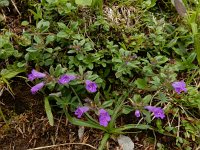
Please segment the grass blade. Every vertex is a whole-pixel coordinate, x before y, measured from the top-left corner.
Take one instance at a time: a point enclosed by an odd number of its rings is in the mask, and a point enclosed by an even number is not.
[[[45,99],[45,109],[49,122],[49,123],[52,127],[54,125],[54,121],[53,116],[49,102],[48,98],[46,96]]]

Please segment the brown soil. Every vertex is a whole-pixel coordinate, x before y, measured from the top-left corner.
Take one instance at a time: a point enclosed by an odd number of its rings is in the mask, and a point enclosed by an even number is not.
[[[53,127],[49,125],[48,120],[44,111],[43,98],[41,94],[32,95],[30,92],[30,87],[26,84],[21,81],[12,83],[12,88],[15,94],[13,98],[10,93],[6,91],[3,94],[0,98],[0,106],[7,121],[7,125],[3,120],[0,115],[0,150],[23,150],[36,148],[41,147],[50,146],[44,149],[47,150],[88,150],[92,149],[90,145],[97,148],[101,139],[102,139],[103,133],[102,131],[86,128],[83,135],[81,139],[79,139],[78,134],[78,127],[70,124],[64,115],[59,115],[54,113],[54,119],[55,123]],[[142,135],[133,136],[132,140],[134,141],[136,149],[140,150],[148,148],[152,149],[153,145],[146,141],[142,140],[148,138],[144,134]],[[111,138],[107,144],[107,149],[114,150],[120,150],[120,145]],[[74,144],[68,144],[72,142]],[[65,144],[63,146],[59,144]],[[56,147],[51,146],[56,145]]]
[[[15,94],[14,99],[6,90],[0,98],[1,104],[1,108],[7,120],[7,125],[0,117],[0,150],[8,150],[12,149],[17,150],[25,150],[29,148],[45,146],[52,145],[56,145],[66,143],[88,143],[88,140],[90,140],[89,144],[90,143],[97,146],[101,138],[98,132],[96,131],[86,129],[84,133],[84,137],[80,140],[77,135],[78,128],[69,123],[65,117],[61,115],[55,118],[55,124],[53,127],[49,125],[48,120],[44,111],[43,102],[43,96],[38,94],[39,95],[31,95],[29,86],[24,83],[14,83],[12,86]],[[65,146],[61,146],[53,149],[91,149],[87,146],[77,145],[69,145]],[[52,149],[51,147],[46,149]]]

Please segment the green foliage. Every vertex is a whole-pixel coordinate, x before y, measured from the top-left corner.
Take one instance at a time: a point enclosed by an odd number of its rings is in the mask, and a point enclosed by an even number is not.
[[[26,71],[25,70],[23,67],[23,65],[19,67],[20,63],[16,64],[10,65],[8,65],[6,69],[2,69],[0,73],[0,96],[1,96],[4,90],[8,90],[13,96],[15,94],[12,91],[12,89],[9,82],[11,81],[11,79],[15,77],[19,74]]]
[[[91,6],[92,2],[92,0],[75,0],[75,3],[78,5],[87,6]]]
[[[20,57],[22,54],[18,52],[19,51],[15,49],[11,42],[11,39],[13,35],[11,32],[6,32],[2,35],[0,35],[0,50],[1,48],[0,53],[0,59],[6,59],[12,56],[16,57]]]
[[[2,7],[9,6],[9,1],[7,0],[1,0],[0,3],[0,9]]]
[[[99,149],[103,149],[104,145],[112,133],[115,135],[128,133],[131,129],[144,130],[151,130],[164,136],[169,136],[176,139],[175,143],[180,149],[193,145],[197,145],[200,130],[199,123],[199,111],[200,107],[198,90],[199,86],[199,68],[196,61],[200,59],[199,52],[199,22],[197,18],[198,11],[190,13],[187,19],[187,24],[180,19],[174,12],[170,2],[157,2],[156,0],[138,1],[118,1],[106,2],[103,10],[103,1],[91,0],[84,1],[80,0],[71,1],[67,0],[42,0],[42,3],[35,3],[29,11],[33,18],[32,22],[23,21],[21,24],[27,29],[20,36],[10,32],[5,32],[0,35],[0,60],[3,62],[14,59],[14,69],[1,70],[1,78],[3,82],[14,77],[19,73],[24,72],[21,68],[28,66],[34,68],[43,68],[49,76],[45,81],[45,108],[50,125],[53,125],[53,114],[55,106],[59,108],[61,113],[65,113],[70,122],[75,125],[84,126],[98,129],[104,131],[105,135]],[[107,127],[100,126],[95,116],[100,108],[106,109],[110,114],[112,119]],[[143,107],[154,106],[164,108],[166,117],[164,121],[151,117],[154,115]],[[73,117],[73,113],[79,106],[90,106],[93,112],[86,113],[84,121]],[[172,86],[172,82],[183,80],[187,83],[187,93],[176,94]],[[61,85],[57,83],[59,77],[64,74],[71,74],[76,75],[76,79],[65,85]],[[85,87],[85,80],[90,80],[96,82],[98,86],[98,93],[88,93]],[[125,124],[118,121],[121,116],[125,116],[130,115],[130,123]],[[136,110],[140,111],[141,117],[140,121],[133,115]],[[161,149],[165,147],[166,143],[158,143],[157,147]],[[118,7],[111,7],[114,3]],[[51,102],[55,104],[51,106]]]
[[[191,13],[189,15],[188,13],[187,19],[186,21],[188,25],[189,25],[191,29],[192,35],[194,42],[194,48],[197,55],[197,59],[199,64],[200,64],[200,45],[198,41],[199,37],[200,37],[200,33],[199,29],[200,25],[199,19],[200,5],[197,3],[195,3],[194,6],[195,7],[191,9]]]

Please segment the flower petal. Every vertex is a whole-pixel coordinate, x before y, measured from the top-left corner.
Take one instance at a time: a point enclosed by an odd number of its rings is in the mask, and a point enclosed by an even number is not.
[[[100,109],[99,112],[99,121],[100,125],[101,125],[105,127],[106,127],[111,119],[110,115],[109,114],[106,110],[102,109]]]
[[[59,78],[58,83],[61,84],[67,84],[71,81],[77,78],[76,77],[75,75],[63,75]]]
[[[31,88],[31,92],[32,94],[36,94],[40,89],[42,89],[45,84],[43,83],[45,82],[42,82],[37,84]]]
[[[97,91],[97,84],[96,83],[89,80],[86,80],[85,82],[86,86],[86,90],[89,92],[93,93]]]
[[[75,112],[75,115],[79,118],[81,118],[83,114],[89,110],[89,107],[85,106],[81,107],[78,107]]]

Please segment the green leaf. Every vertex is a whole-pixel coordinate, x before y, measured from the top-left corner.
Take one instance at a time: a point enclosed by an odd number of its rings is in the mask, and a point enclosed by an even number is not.
[[[103,101],[102,107],[105,108],[112,106],[113,102],[113,100],[109,100],[104,102]]]
[[[53,67],[54,66],[50,66],[49,71],[50,75],[53,75],[55,71]]]
[[[0,74],[2,77],[6,79],[10,79],[14,77],[18,74],[25,71],[26,70],[22,69],[18,68],[19,69],[3,69]]]
[[[95,104],[100,104],[100,92],[99,92],[95,95],[94,100]]]
[[[49,122],[49,123],[52,127],[54,125],[54,121],[53,116],[49,102],[48,98],[46,96],[45,99],[45,109]]]
[[[162,64],[168,61],[169,59],[167,57],[163,56],[156,56],[155,58],[157,62],[157,64],[161,65]]]
[[[149,103],[152,98],[152,96],[150,95],[148,95],[144,97],[142,101],[146,106],[148,103]]]
[[[6,124],[8,125],[7,122],[8,124],[7,120],[6,120],[2,110],[1,111],[1,106],[0,109],[0,115]],[[0,95],[1,97],[1,93]]]
[[[138,78],[134,83],[138,86],[136,87],[140,89],[145,89],[147,87],[147,83],[145,79]]]
[[[119,71],[115,73],[116,78],[118,78],[122,76],[122,72],[119,72]]]
[[[170,48],[174,46],[176,43],[177,45],[177,42],[178,38],[176,37],[170,41],[167,45],[168,48]]]
[[[140,94],[134,94],[133,99],[134,101],[138,103],[141,102],[142,99]]]
[[[148,111],[144,110],[143,113],[145,116],[146,117],[144,117],[147,122],[150,123],[151,123],[151,113]]]
[[[49,29],[50,25],[50,22],[48,21],[46,21],[42,19],[42,20],[37,23],[36,27],[42,31],[40,32],[45,32]]]
[[[30,23],[27,21],[22,21],[21,25],[24,26],[26,26]]]
[[[198,25],[197,24],[193,22],[194,23],[189,24],[191,25],[192,32],[194,36],[196,34],[198,33]]]
[[[77,54],[76,57],[78,60],[83,60],[84,59],[84,55],[82,54]]]
[[[34,35],[34,39],[37,44],[42,44],[43,43],[43,39],[38,35]]]
[[[156,122],[157,127],[160,131],[164,130],[162,128],[162,123],[160,119],[157,119]]]
[[[114,129],[112,132],[113,133],[120,133],[125,130],[134,129],[139,129],[143,130],[152,129],[151,126],[142,124],[129,124],[125,125],[119,128]]]
[[[168,100],[168,99],[166,95],[167,94],[165,94],[161,92],[160,92],[156,98],[158,99],[163,103],[167,102]]]
[[[49,4],[53,4],[55,1],[56,0],[46,0]]]
[[[59,28],[65,30],[67,29],[67,27],[64,23],[60,22],[57,23]]]
[[[55,36],[53,35],[48,35],[46,39],[46,44],[45,42],[46,45],[54,41],[55,40]]]
[[[118,98],[120,99],[118,99],[116,104],[115,107],[114,111],[113,112],[111,120],[108,126],[112,128],[113,128],[116,120],[119,115],[120,112],[122,107],[123,107],[124,102],[128,95],[128,93],[124,93],[123,95]]]
[[[0,3],[0,7],[10,6],[9,5],[9,1],[7,0],[1,0]]]
[[[82,76],[85,69],[84,70],[82,66],[79,66],[79,72],[81,76]]]
[[[50,53],[53,53],[54,50],[51,48],[46,48],[45,50]]]
[[[91,6],[92,2],[92,0],[75,0],[75,3],[78,5],[87,6]]]
[[[55,69],[54,75],[57,77],[62,73],[62,68],[61,64],[58,64]]]
[[[168,126],[164,128],[166,129],[164,130],[167,130],[169,132],[173,130],[174,128],[175,127]]]
[[[48,66],[53,64],[54,60],[51,58],[47,59],[45,61],[45,66]]]
[[[122,113],[124,114],[128,114],[133,111],[133,107],[131,106],[125,105],[124,107],[123,105]]]
[[[195,54],[194,52],[189,55],[191,56],[188,56],[187,61],[190,63],[192,63],[196,57],[196,52]]]
[[[30,47],[26,49],[26,51],[31,52],[37,52],[39,50],[32,47]]]
[[[157,1],[158,0],[151,0],[151,2],[149,6],[147,7],[150,8],[151,8],[155,6]]]
[[[66,32],[62,31],[61,31],[57,33],[57,37],[62,38],[69,38],[69,36]]]

